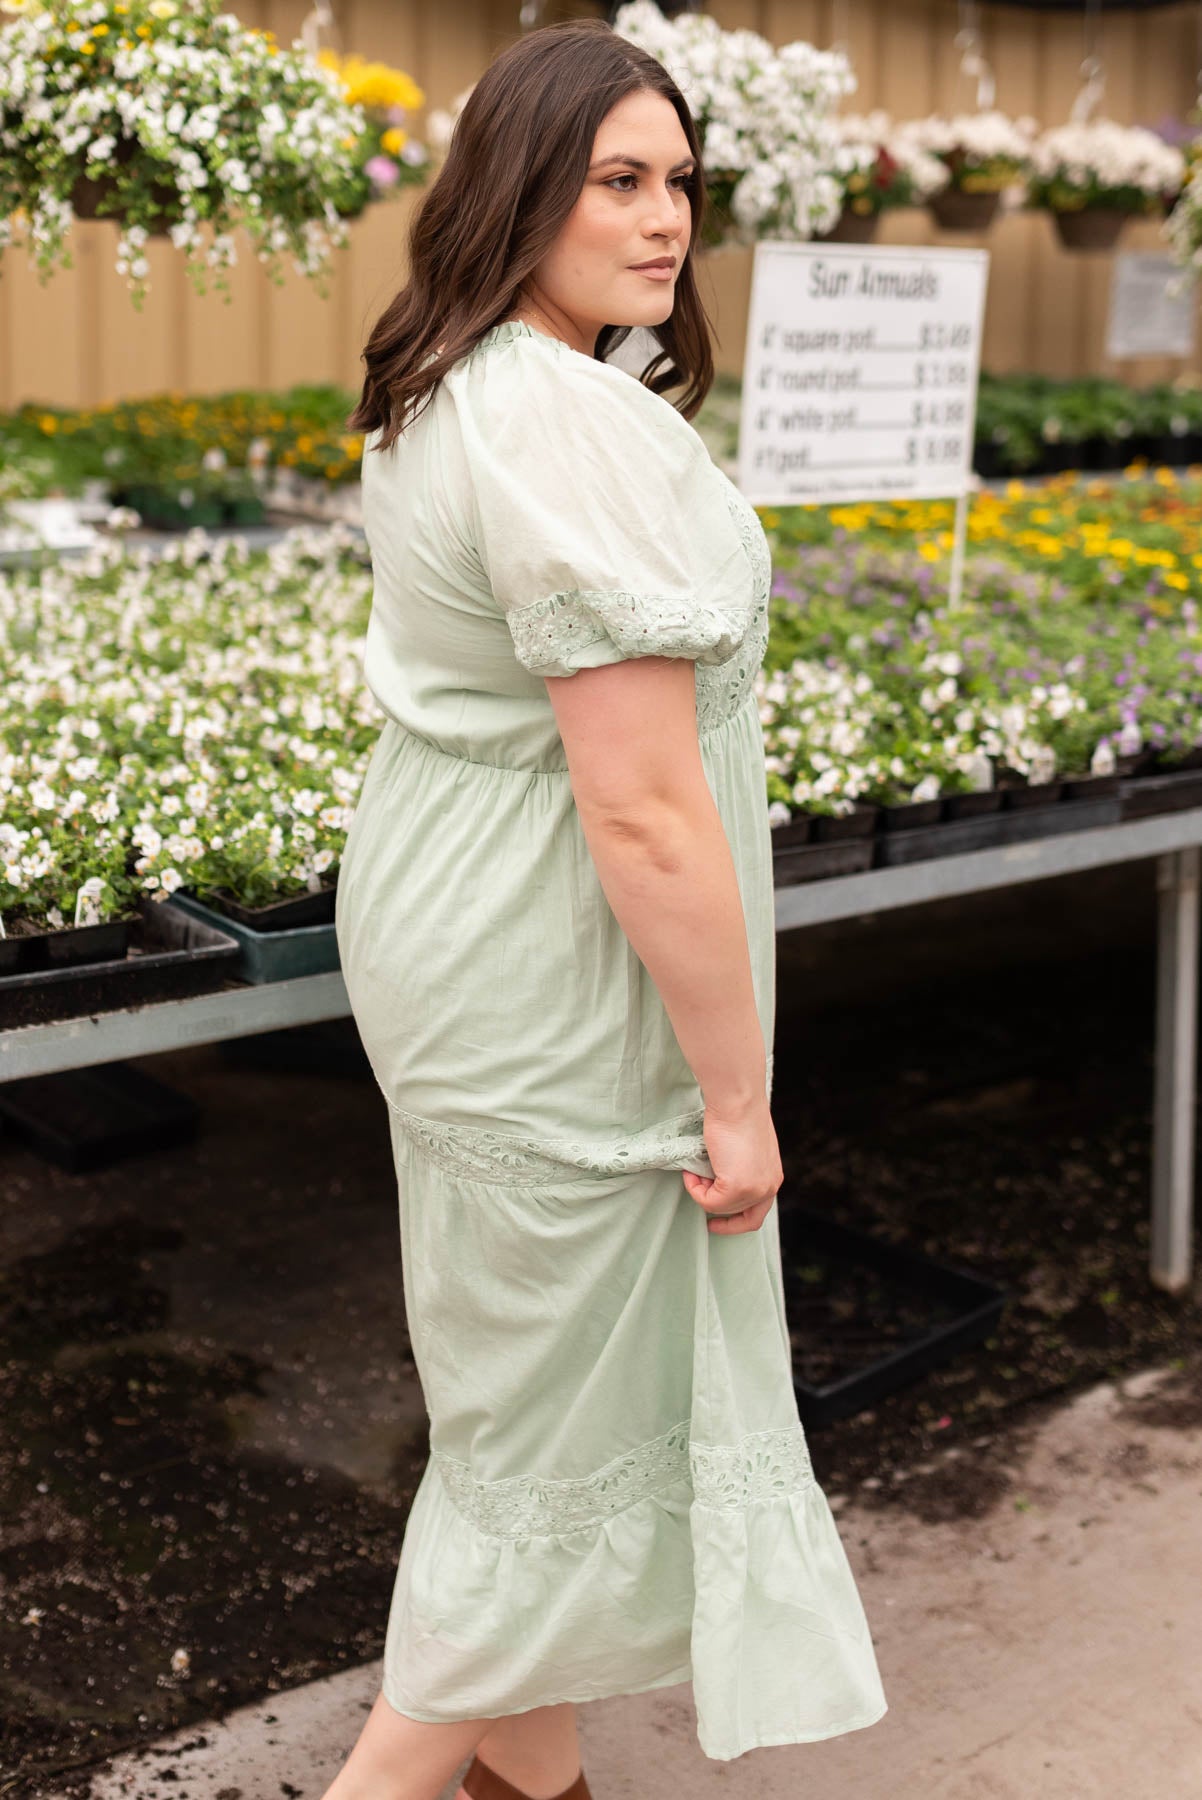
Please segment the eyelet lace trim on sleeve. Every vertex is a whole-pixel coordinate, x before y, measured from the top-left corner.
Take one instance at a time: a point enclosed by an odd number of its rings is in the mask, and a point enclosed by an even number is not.
[[[815,1480],[801,1424],[754,1433],[729,1446],[703,1446],[690,1442],[690,1421],[684,1420],[662,1436],[635,1447],[588,1476],[565,1481],[524,1475],[485,1483],[474,1478],[466,1462],[435,1451],[431,1456],[453,1506],[482,1534],[512,1540],[558,1536],[595,1528],[637,1502],[680,1482],[690,1482],[695,1504],[717,1512],[739,1512],[752,1504],[801,1492]]]
[[[546,595],[507,614],[519,663],[532,672],[549,675],[574,673],[574,655],[599,640],[611,639],[625,657],[652,655],[690,658],[714,665],[727,660],[741,644],[748,625],[748,611],[738,605],[723,609],[666,596],[599,590],[573,590]]]

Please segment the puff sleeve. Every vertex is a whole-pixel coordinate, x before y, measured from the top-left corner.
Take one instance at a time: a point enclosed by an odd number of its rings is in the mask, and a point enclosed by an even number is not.
[[[494,598],[504,613],[519,663],[535,675],[561,676],[634,657],[656,655],[721,664],[738,650],[751,625],[745,553],[722,487],[724,480],[697,433],[663,398],[642,387],[635,377],[567,348],[522,338],[484,357],[463,420],[464,447],[472,485],[476,547]]]

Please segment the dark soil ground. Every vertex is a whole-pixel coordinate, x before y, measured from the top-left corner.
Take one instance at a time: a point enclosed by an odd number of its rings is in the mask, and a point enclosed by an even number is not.
[[[0,1143],[0,1598],[0,1798],[86,1791],[89,1762],[379,1652],[406,1511],[427,1454],[403,1324],[392,1174],[382,1102],[369,1078],[254,1068],[214,1046],[141,1064],[202,1104],[197,1144],[70,1177],[14,1143]],[[826,1290],[822,1259],[789,1216],[798,1203],[1001,1285],[1009,1297],[992,1335],[860,1413],[808,1433],[822,1487],[929,1521],[988,1512],[1006,1493],[1016,1440],[1060,1398],[1103,1377],[1155,1364],[1179,1371],[1150,1426],[1195,1423],[1202,1414],[1202,1289],[1169,1296],[1148,1280],[1154,937],[1151,864],[1099,875],[781,938],[775,1113],[786,1170],[780,1214],[799,1373],[826,1376],[880,1350],[896,1323],[887,1295]],[[408,1395],[408,1424],[368,1476],[322,1445],[339,1439],[338,1372],[349,1366],[363,1393]],[[286,1364],[304,1391],[275,1439],[246,1430],[247,1407],[269,1412]]]

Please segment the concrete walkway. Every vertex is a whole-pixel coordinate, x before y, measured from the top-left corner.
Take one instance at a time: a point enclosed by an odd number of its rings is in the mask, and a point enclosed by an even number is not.
[[[983,1518],[924,1524],[922,1506],[846,1504],[830,1494],[873,1630],[890,1710],[876,1726],[821,1743],[760,1749],[727,1764],[708,1760],[697,1747],[689,1686],[596,1702],[580,1710],[584,1762],[596,1800],[977,1800],[1186,1800],[1202,1793],[1202,1399],[1184,1390],[1179,1373],[1153,1370],[1123,1382],[1102,1384],[1016,1432],[1008,1486]],[[374,1664],[292,1691],[114,1762],[93,1780],[94,1800],[320,1800],[379,1689]]]

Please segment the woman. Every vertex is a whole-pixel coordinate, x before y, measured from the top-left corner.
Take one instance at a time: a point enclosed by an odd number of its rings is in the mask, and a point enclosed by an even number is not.
[[[713,376],[691,255],[705,194],[696,129],[681,94],[660,64],[596,21],[537,29],[502,52],[474,88],[410,236],[410,280],[370,334],[362,399],[352,423],[365,429],[364,508],[376,583],[364,674],[387,716],[365,780],[339,876],[337,928],[351,1004],[389,1112],[398,1181],[406,1316],[430,1422],[430,1456],[408,1519],[388,1624],[381,1696],[325,1800],[434,1800],[473,1751],[457,1800],[586,1800],[574,1704],[692,1680],[701,1750],[714,1759],[867,1727],[887,1710],[869,1632],[833,1519],[812,1474],[793,1390],[774,1199],[783,1174],[769,1106],[775,990],[774,888],[755,677],[766,647],[770,561],[760,522],[688,424]],[[663,347],[641,381],[604,357],[634,326],[650,327]],[[683,385],[679,411],[657,389]]]

